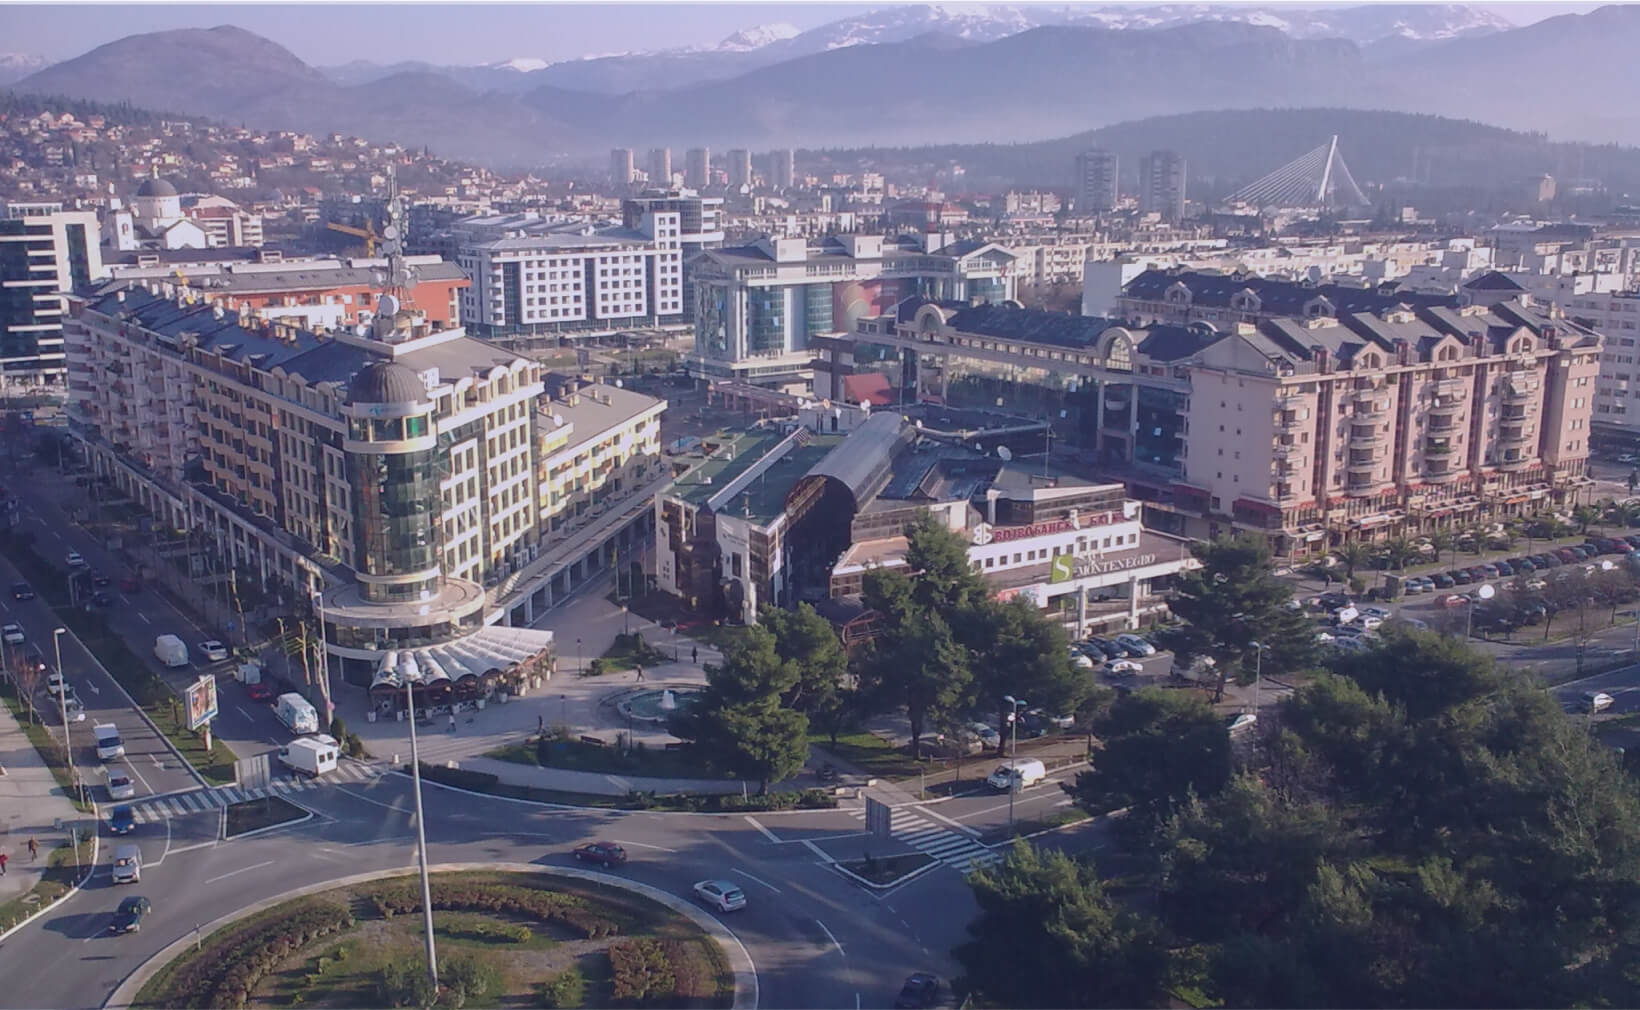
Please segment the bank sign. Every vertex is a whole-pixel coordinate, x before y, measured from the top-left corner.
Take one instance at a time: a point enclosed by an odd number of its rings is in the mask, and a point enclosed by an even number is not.
[[[1105,560],[1090,558],[1077,558],[1066,553],[1052,558],[1049,584],[1063,583],[1075,579],[1141,568],[1155,563],[1158,555],[1148,554]]]
[[[973,544],[981,546],[993,543],[1002,543],[1029,539],[1121,522],[1126,517],[1121,513],[1115,511],[1086,516],[1073,515],[1066,519],[1049,521],[1022,526],[997,526],[987,523],[980,523],[974,527],[971,534]]]

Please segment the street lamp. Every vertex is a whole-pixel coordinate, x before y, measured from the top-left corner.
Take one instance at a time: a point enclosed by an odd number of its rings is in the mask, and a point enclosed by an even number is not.
[[[1495,588],[1488,583],[1479,587],[1474,594],[1469,596],[1466,611],[1466,641],[1472,637],[1473,610],[1477,599],[1485,601],[1492,598],[1496,592]]]
[[[413,693],[413,685],[422,679],[414,656],[405,652],[399,666],[399,675],[405,686],[408,709],[412,755],[412,775],[417,829],[419,870],[423,902],[425,940],[428,976],[434,993],[438,991],[438,979],[424,820],[419,764],[419,754]]]
[[[1255,656],[1255,676],[1253,710],[1256,716],[1259,708],[1261,681],[1262,654],[1266,647],[1260,642],[1254,641],[1249,643],[1256,651]]]
[[[1014,827],[1014,797],[1018,787],[1016,768],[1015,750],[1017,742],[1018,711],[1027,704],[1026,699],[1017,699],[1009,694],[1002,699],[1011,706],[1008,718],[1010,731],[1009,796],[1009,833],[1012,834]]]
[[[58,695],[60,711],[64,735],[64,747],[67,758],[70,781],[75,784],[76,794],[80,792],[78,775],[75,769],[72,744],[70,738],[66,711],[67,683],[63,670],[61,657],[60,638],[67,630],[63,627],[58,627],[53,630],[53,641],[57,672],[60,679]],[[83,798],[77,795],[77,799]]]
[[[577,675],[585,673],[582,656],[582,639],[578,636],[576,640],[577,652]]]

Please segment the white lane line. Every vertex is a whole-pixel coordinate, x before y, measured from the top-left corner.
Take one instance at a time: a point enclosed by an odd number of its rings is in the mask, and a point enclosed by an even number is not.
[[[614,839],[617,844],[624,846],[636,847],[650,849],[670,853],[677,853],[679,850],[651,844]]]
[[[139,610],[136,614],[147,624],[152,625],[152,621],[146,614]]]
[[[169,850],[170,854],[179,854],[203,848],[214,847],[220,844],[218,840],[211,840]]]
[[[247,711],[240,706],[236,704],[232,707],[246,720],[250,722],[252,717],[250,717]]]
[[[777,844],[782,843],[782,840],[760,822],[750,815],[745,815],[744,820],[761,833],[770,841]]]
[[[980,831],[928,808],[920,808],[921,813],[932,817],[974,837],[979,837]]]
[[[732,872],[737,873],[767,888],[777,894],[782,893],[780,889],[741,869],[737,868],[732,868]]]
[[[835,947],[838,953],[846,958],[842,946],[835,936],[823,922],[817,918],[815,920],[818,925]]]
[[[161,865],[166,857],[171,852],[172,829],[170,821],[166,819],[165,823],[166,833],[166,842],[165,847],[161,854],[160,858],[150,865],[153,867],[157,867]]]
[[[274,860],[268,860],[232,871],[203,881],[206,885],[223,880],[242,873],[273,865]]]
[[[155,792],[143,776],[136,764],[127,758],[124,762],[141,783],[146,791],[152,796]]]

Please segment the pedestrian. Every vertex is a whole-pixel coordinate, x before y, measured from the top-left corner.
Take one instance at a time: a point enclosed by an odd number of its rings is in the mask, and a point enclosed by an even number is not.
[[[0,877],[6,874],[6,865],[8,857],[5,853],[0,852]]]
[[[30,856],[31,861],[37,858],[38,846],[37,840],[30,836],[27,843],[27,846]]]
[[[692,663],[698,664],[698,646],[692,646],[691,653]]]
[[[636,682],[643,682],[644,678],[643,668],[639,663],[636,667]]]
[[[452,711],[449,717],[449,732],[454,733],[457,731],[457,721],[454,712]]]
[[[538,735],[544,735],[544,716],[539,714],[538,715]]]

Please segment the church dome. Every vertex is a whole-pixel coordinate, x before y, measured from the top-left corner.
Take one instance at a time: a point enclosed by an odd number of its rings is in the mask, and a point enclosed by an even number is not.
[[[136,197],[173,197],[178,196],[178,192],[172,183],[160,178],[150,178],[143,181],[136,191]]]
[[[354,375],[349,385],[347,402],[358,404],[417,403],[426,398],[426,386],[419,374],[405,364],[389,361],[373,361]]]

